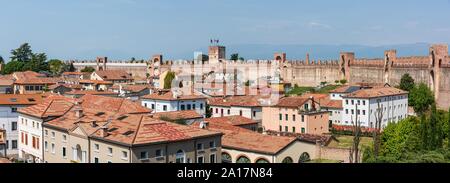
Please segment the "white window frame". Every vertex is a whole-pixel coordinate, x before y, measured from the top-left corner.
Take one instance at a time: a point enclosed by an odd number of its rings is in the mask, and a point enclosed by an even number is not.
[[[106,148],[108,149],[108,153],[107,151],[108,154],[106,155],[111,156],[113,156],[113,148],[111,147]]]
[[[54,143],[51,143],[51,153],[54,154],[55,154],[55,150],[56,148]]]
[[[122,151],[121,155],[121,159],[124,160],[128,160],[128,152],[126,151]]]

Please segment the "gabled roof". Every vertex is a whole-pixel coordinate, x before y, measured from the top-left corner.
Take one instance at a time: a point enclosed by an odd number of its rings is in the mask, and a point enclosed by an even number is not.
[[[212,123],[222,123],[231,125],[236,126],[250,125],[255,124],[259,124],[256,121],[248,118],[237,115],[238,116],[215,117],[217,118],[206,118],[205,121]]]
[[[44,125],[58,128],[70,131],[81,128],[89,137],[110,142],[128,146],[135,146],[159,143],[167,143],[188,140],[205,137],[222,135],[221,133],[192,127],[159,120],[145,114],[119,114],[112,112],[105,111],[104,113],[100,113],[101,110],[93,109],[83,110],[83,116],[80,118],[76,117],[74,110],[61,117],[44,124]],[[105,128],[105,134],[100,133]]]
[[[103,70],[101,71],[95,71],[94,73],[96,74],[104,80],[106,81],[119,80],[133,80],[132,76],[130,74],[123,70]]]
[[[0,86],[9,86],[13,85],[14,81],[14,78],[12,74],[8,74],[10,75],[4,75],[0,76]]]
[[[122,86],[122,90],[129,91],[137,93],[147,89],[151,89],[153,87],[149,85],[121,85],[121,86],[119,85],[114,85],[114,86],[110,88],[112,89],[116,89],[118,90]]]
[[[13,76],[15,80],[14,83],[17,84],[41,84],[41,85],[45,84],[49,84],[49,85],[57,83],[63,80],[60,79],[62,78],[48,77],[44,76],[46,75],[41,74],[31,71],[26,71],[24,72],[17,72],[13,73]]]
[[[117,93],[106,91],[102,91],[86,90],[73,90],[69,92],[67,92],[64,94],[71,95],[117,95]]]
[[[198,113],[194,110],[185,110],[183,111],[179,111],[163,112],[159,112],[154,114],[153,117],[156,119],[167,118],[167,119],[172,121],[179,120],[199,119],[201,119],[204,117]]]
[[[343,98],[374,98],[379,97],[392,96],[408,94],[408,92],[392,87],[382,87],[378,88],[366,89],[356,91],[347,95],[343,96]]]
[[[95,80],[80,80],[79,82],[80,84],[84,83],[98,85],[112,85],[113,83],[109,81]]]
[[[0,105],[33,105],[41,102],[43,98],[42,94],[0,94]]]
[[[290,137],[276,136],[266,135],[255,132],[239,127],[234,126],[229,124],[223,123],[209,122],[207,129],[213,131],[221,132],[225,135],[222,138],[222,147],[225,148],[234,149],[251,152],[267,154],[274,155],[278,154],[279,152],[287,147],[292,143],[298,139],[295,137]],[[197,122],[190,126],[199,127],[200,124],[201,123]]]
[[[257,95],[248,95],[244,96],[236,96],[224,97],[226,98],[220,97],[212,98],[208,99],[209,104],[212,106],[221,106],[228,107],[232,106],[251,107],[260,107],[262,106],[260,100],[264,97]]]
[[[306,103],[310,100],[310,98],[300,97],[283,97],[285,98],[281,98],[276,106],[277,107],[295,108],[299,108],[297,107],[301,106]]]
[[[19,109],[18,112],[28,115],[43,119],[43,118],[54,117],[58,117],[63,115],[72,108],[76,100],[65,97],[52,95],[47,98],[41,103],[28,107]]]

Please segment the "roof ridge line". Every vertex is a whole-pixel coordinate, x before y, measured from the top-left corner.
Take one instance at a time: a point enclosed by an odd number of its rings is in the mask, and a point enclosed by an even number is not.
[[[43,115],[46,113],[50,106],[54,101],[56,99],[52,99],[49,104],[45,109],[42,114]],[[42,115],[42,117],[43,117],[43,116]]]
[[[136,130],[135,135],[132,141],[131,145],[133,145],[134,144],[137,137],[138,133],[140,129],[141,124],[143,120],[143,116],[142,114],[138,125],[138,126]]]

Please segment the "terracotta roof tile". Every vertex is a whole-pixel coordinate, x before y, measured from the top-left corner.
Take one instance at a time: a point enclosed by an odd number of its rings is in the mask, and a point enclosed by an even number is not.
[[[13,73],[14,79],[15,79],[14,83],[17,84],[49,84],[49,85],[57,83],[62,81],[61,78],[57,78],[47,77],[45,75],[41,74],[31,71],[26,71],[24,72],[17,72]]]
[[[101,71],[95,71],[96,74],[104,80],[106,81],[119,80],[133,80],[132,76],[130,74],[123,70],[105,70]]]
[[[380,88],[365,89],[356,91],[345,96],[342,97],[346,98],[373,98],[387,96],[392,96],[408,94],[408,92],[392,87],[378,87]]]
[[[112,85],[113,83],[109,81],[95,80],[79,80],[79,82],[80,84],[85,83],[89,84],[102,85]]]
[[[287,137],[266,135],[255,132],[239,127],[233,126],[229,124],[223,123],[217,123],[213,122],[208,124],[208,129],[210,130],[224,133],[224,136],[222,138],[222,148],[228,148],[242,150],[260,153],[272,154],[277,154],[278,152],[286,147],[297,139],[296,137]],[[190,125],[192,126],[199,127],[199,122]]]
[[[170,120],[180,120],[196,119],[203,118],[203,116],[198,113],[194,110],[186,110],[184,111],[178,111],[166,112],[162,112],[156,113],[153,115],[155,119],[167,118]]]
[[[121,85],[122,86],[122,90],[124,90],[134,92],[140,92],[146,89],[150,89],[153,87],[149,85]],[[120,89],[120,85],[115,85],[114,86],[110,88],[113,89],[118,89],[116,90]]]
[[[285,98],[281,98],[276,106],[277,107],[295,108],[299,108],[298,107],[303,105],[304,104],[311,99],[303,97],[283,97]]]
[[[258,124],[256,121],[248,118],[243,117],[238,115],[238,116],[217,117],[215,118],[206,118],[205,121],[212,123],[220,123],[229,124],[235,126],[241,126],[245,125]]]
[[[43,98],[42,94],[0,94],[0,105],[33,105],[41,102]]]
[[[29,115],[40,118],[55,117],[61,116],[67,112],[71,108],[72,108],[75,102],[75,99],[72,99],[60,96],[54,96],[52,95],[47,98],[41,103],[29,107],[18,109],[19,112],[24,114]]]
[[[236,96],[224,97],[226,98],[220,97],[212,98],[208,99],[209,104],[213,106],[227,106],[225,107],[234,106],[254,107],[262,107],[261,102],[260,100],[264,97],[257,95],[249,95],[245,96]]]

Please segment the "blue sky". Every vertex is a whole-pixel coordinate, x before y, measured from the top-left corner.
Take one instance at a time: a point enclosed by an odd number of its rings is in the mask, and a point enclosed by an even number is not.
[[[374,46],[423,42],[428,43],[450,43],[450,0],[435,0],[431,1],[417,0],[316,0],[312,1],[286,0],[159,0],[86,0],[0,0],[0,55],[7,59],[11,49],[18,47],[22,42],[30,42],[34,51],[47,53],[50,58],[72,59],[91,59],[98,55],[106,55],[112,59],[147,58],[156,53],[162,53],[169,59],[192,58],[194,50],[206,51],[210,38],[219,38],[224,45],[255,44],[272,44],[281,45],[304,44],[358,44]]]

